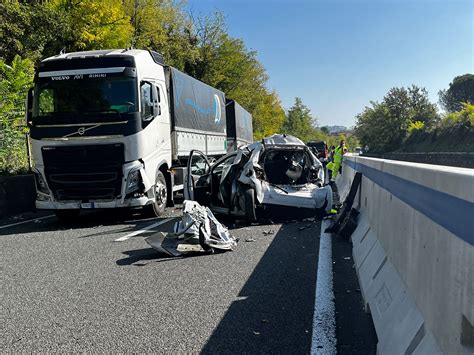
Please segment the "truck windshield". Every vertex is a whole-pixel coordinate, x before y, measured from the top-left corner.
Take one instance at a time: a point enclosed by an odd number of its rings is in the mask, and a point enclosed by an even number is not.
[[[114,119],[120,116],[124,113],[137,112],[137,96],[136,79],[125,77],[89,78],[79,79],[67,76],[62,77],[55,77],[40,81],[36,86],[34,92],[33,118],[39,119],[48,117],[52,118],[65,119],[89,115],[99,115],[102,117],[110,115],[110,119]]]

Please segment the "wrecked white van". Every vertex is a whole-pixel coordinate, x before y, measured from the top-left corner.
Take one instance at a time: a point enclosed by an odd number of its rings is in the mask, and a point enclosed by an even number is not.
[[[212,164],[202,152],[194,150],[190,153],[184,185],[184,191],[185,199],[194,200],[209,207],[213,212],[243,217],[252,220],[256,220],[256,210],[267,205],[272,205],[311,209],[316,210],[323,214],[329,213],[332,207],[332,190],[330,186],[324,184],[325,178],[322,164],[305,144],[296,137],[277,134],[242,148],[221,158]]]

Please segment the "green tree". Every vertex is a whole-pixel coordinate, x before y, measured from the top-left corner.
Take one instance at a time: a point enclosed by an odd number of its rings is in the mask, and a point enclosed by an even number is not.
[[[356,116],[356,123],[355,132],[363,146],[368,145],[371,152],[389,152],[395,150],[400,147],[407,134],[407,130],[412,122],[419,121],[423,123],[425,127],[429,128],[434,126],[440,120],[435,105],[429,102],[428,98],[428,94],[426,90],[414,85],[408,89],[402,88],[391,88],[381,103],[375,102],[371,102],[371,107],[366,107],[363,112]]]
[[[40,4],[33,2],[6,1],[0,3],[0,58],[3,58],[7,63],[11,63],[16,55],[29,59],[36,62],[43,56],[47,56],[57,54],[62,47],[64,41],[63,34],[68,32],[69,28],[64,16],[50,6]]]
[[[125,48],[130,44],[132,35],[132,27],[129,16],[126,15],[124,7],[121,2],[113,0],[51,0],[48,6],[53,10],[61,14],[67,24],[64,29],[64,44],[67,51],[90,50],[114,48]]]
[[[185,70],[187,63],[194,63],[198,55],[197,42],[196,36],[191,18],[185,12],[183,7],[185,3],[177,3],[170,0],[157,1],[155,0],[124,0],[124,6],[125,12],[130,19],[130,23],[132,27],[132,33],[129,46],[136,48],[154,50],[160,52],[164,57],[166,63],[181,70]]]
[[[280,132],[284,121],[286,117],[280,101],[276,93],[277,92],[271,92],[258,96],[252,106],[254,138],[258,140],[276,133]]]
[[[469,128],[474,126],[474,104],[466,103],[462,105],[463,109],[459,111],[449,113],[444,117],[440,123],[439,127],[443,129],[455,127],[464,126]]]
[[[474,74],[464,74],[466,75],[456,76],[450,84],[448,90],[442,90],[438,92],[440,104],[446,111],[451,112],[459,111],[463,109],[463,103],[474,104]]]
[[[7,65],[4,60],[0,60],[0,96],[3,98],[0,102],[0,173],[15,173],[25,171],[28,165],[26,150],[25,136],[26,130],[24,119],[25,108],[24,106],[26,94],[32,83],[34,72],[33,62],[28,59],[23,60],[17,55],[13,60],[11,65]]]
[[[305,142],[309,141],[314,139],[317,134],[317,129],[313,126],[314,119],[309,108],[303,104],[302,99],[296,96],[295,101],[292,107],[288,111],[287,116],[282,128],[283,133],[293,135],[299,138]]]

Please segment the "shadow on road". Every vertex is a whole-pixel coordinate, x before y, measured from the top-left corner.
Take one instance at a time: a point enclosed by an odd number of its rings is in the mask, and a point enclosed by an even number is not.
[[[154,261],[156,262],[161,261],[165,261],[178,259],[183,257],[171,257],[167,255],[159,253],[155,250],[151,248],[145,248],[141,249],[129,250],[122,253],[128,256],[115,262],[120,266],[127,266],[131,265],[138,266],[145,266],[147,261]]]
[[[284,225],[277,234],[244,286],[239,293],[238,298],[232,304],[203,349],[203,353],[310,353],[311,344],[312,322],[314,306],[314,298],[319,240],[319,223],[315,222],[312,227],[299,231],[300,223]]]

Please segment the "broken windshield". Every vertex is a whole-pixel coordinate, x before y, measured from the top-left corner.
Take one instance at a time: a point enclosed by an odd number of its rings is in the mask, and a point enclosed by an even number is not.
[[[42,118],[70,119],[82,116],[99,115],[103,118],[108,117],[112,120],[119,118],[121,114],[139,111],[137,107],[136,79],[125,77],[85,78],[76,79],[71,76],[64,76],[62,77],[55,77],[40,81],[35,87],[33,111],[33,118],[40,122]]]
[[[308,154],[302,149],[276,149],[274,150],[268,150],[264,156],[264,162],[263,164],[267,181],[272,184],[280,184],[284,185],[289,184],[304,184],[316,180],[315,172],[311,171],[314,165]]]

